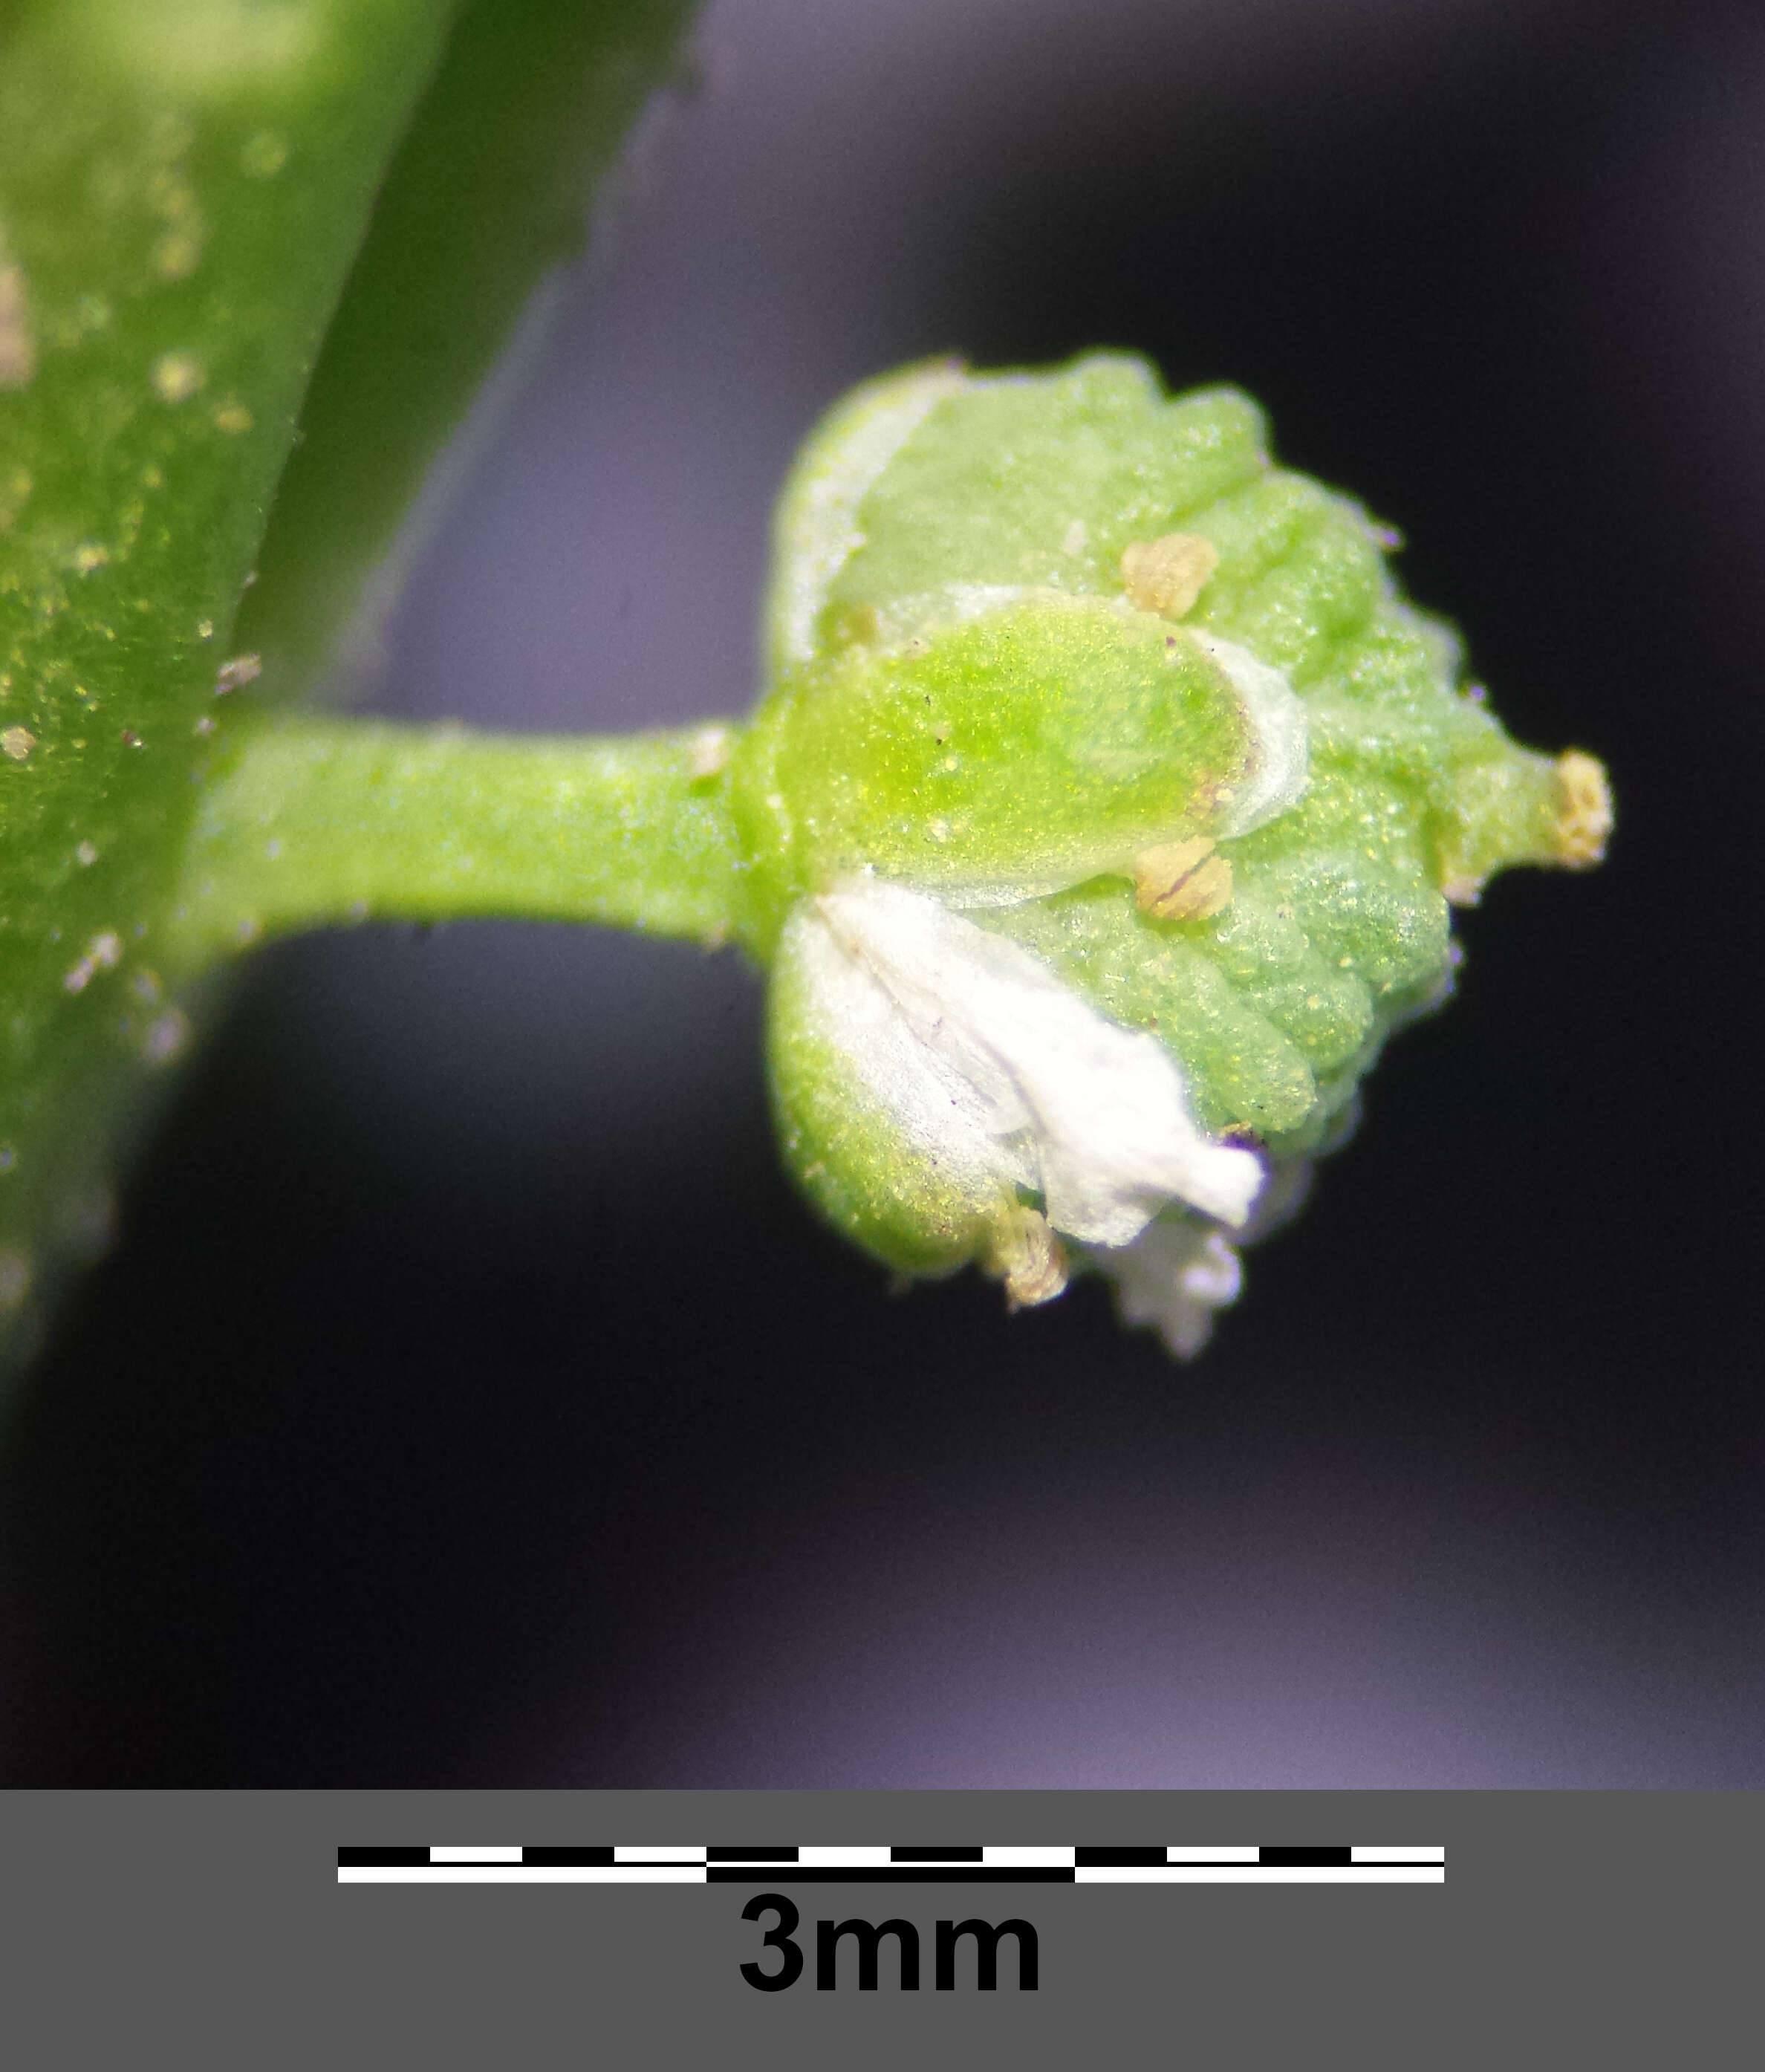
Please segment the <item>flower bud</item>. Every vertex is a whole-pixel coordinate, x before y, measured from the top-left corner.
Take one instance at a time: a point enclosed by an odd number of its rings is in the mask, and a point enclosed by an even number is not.
[[[1357,1083],[1394,1026],[1445,997],[1452,967],[1447,911],[1508,864],[1597,862],[1611,820],[1603,771],[1586,754],[1550,759],[1516,747],[1460,676],[1454,636],[1401,601],[1385,567],[1384,536],[1356,504],[1270,462],[1255,407],[1229,389],[1167,400],[1143,363],[1100,355],[1048,375],[975,376],[940,363],[872,383],[839,406],[809,443],[782,500],[769,642],[774,681],[730,763],[728,794],[745,857],[745,939],[773,967],[769,1055],[789,1162],[833,1223],[899,1272],[943,1274],[972,1260],[1002,1277],[1014,1304],[1048,1300],[1078,1265],[1113,1276],[1128,1321],[1155,1323],[1175,1351],[1192,1353],[1240,1278],[1229,1234],[1267,1227],[1348,1120]]]

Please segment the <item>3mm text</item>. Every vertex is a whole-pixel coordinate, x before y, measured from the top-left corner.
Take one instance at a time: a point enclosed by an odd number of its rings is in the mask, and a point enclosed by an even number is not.
[[[934,1986],[937,1991],[956,1989],[958,1947],[966,1942],[973,1945],[972,1977],[979,1991],[997,1989],[1000,1941],[1008,1935],[1015,1940],[1016,1983],[1019,1991],[1038,1990],[1039,1951],[1036,1930],[1024,1918],[1011,1918],[995,1924],[978,1918],[937,1921],[934,1943]],[[815,1922],[816,1988],[824,1992],[838,1987],[841,1944],[848,1941],[855,1946],[856,1982],[860,1991],[875,1991],[878,1985],[880,1949],[885,1937],[894,1941],[901,1990],[917,1991],[921,1985],[921,1935],[915,1924],[897,1916],[875,1923],[860,1918]],[[762,1947],[778,1953],[772,1969],[755,1960],[741,1963],[742,1975],[752,1988],[770,1992],[786,1990],[798,1981],[806,1967],[803,1949],[794,1937],[801,1921],[797,1906],[782,1893],[763,1893],[753,1897],[742,1910],[742,1919],[757,1922],[769,1911],[778,1919],[761,1936]]]

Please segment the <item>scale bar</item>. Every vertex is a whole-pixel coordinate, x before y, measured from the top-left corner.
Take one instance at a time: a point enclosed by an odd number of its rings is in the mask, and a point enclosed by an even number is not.
[[[937,1845],[724,1844],[346,1845],[338,1849],[339,1884],[867,1884],[1367,1885],[1445,1883],[1443,1846],[1251,1844]]]

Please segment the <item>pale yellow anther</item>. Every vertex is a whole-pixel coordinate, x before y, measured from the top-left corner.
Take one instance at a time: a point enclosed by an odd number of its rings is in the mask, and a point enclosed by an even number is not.
[[[1001,1213],[991,1231],[989,1248],[983,1263],[986,1272],[1003,1281],[1008,1305],[1012,1309],[1041,1305],[1063,1293],[1070,1276],[1068,1255],[1044,1215],[1032,1208],[1015,1204]]]
[[[1559,796],[1558,815],[1556,828],[1557,861],[1571,869],[1588,868],[1601,861],[1614,823],[1610,783],[1599,760],[1582,751],[1568,750],[1558,757],[1556,767]]]
[[[1159,919],[1192,919],[1205,918],[1221,911],[1232,899],[1233,874],[1229,860],[1217,853],[1212,839],[1200,836],[1156,846],[1136,857],[1134,866],[1136,902],[1140,910]]]
[[[1136,609],[1180,620],[1192,608],[1219,564],[1219,553],[1211,542],[1201,536],[1173,533],[1152,541],[1131,543],[1123,551],[1119,565],[1128,600]]]

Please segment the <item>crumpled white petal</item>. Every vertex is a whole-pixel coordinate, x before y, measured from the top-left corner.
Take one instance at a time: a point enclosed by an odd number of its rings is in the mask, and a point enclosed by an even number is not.
[[[1312,1170],[1309,1160],[1291,1160],[1274,1165],[1250,1215],[1235,1232],[1238,1245],[1229,1242],[1222,1233],[1189,1219],[1153,1221],[1127,1247],[1086,1248],[1086,1260],[1115,1283],[1118,1311],[1124,1324],[1155,1328],[1168,1349],[1179,1358],[1192,1359],[1203,1349],[1211,1336],[1215,1312],[1234,1301],[1242,1292],[1242,1272],[1238,1244],[1254,1242],[1284,1226],[1297,1214],[1309,1189]]]
[[[814,919],[803,943],[828,1025],[881,1104],[933,1156],[963,1170],[987,1163],[1001,1180],[1041,1191],[1053,1227],[1090,1244],[1126,1246],[1173,1199],[1233,1227],[1243,1223],[1262,1183],[1262,1166],[1253,1153],[1212,1141],[1194,1123],[1178,1066],[1155,1038],[1110,1023],[1027,950],[982,929],[926,895],[869,877],[848,879],[811,903]]]
[[[1089,1258],[1116,1284],[1117,1308],[1124,1324],[1154,1327],[1171,1352],[1184,1359],[1201,1351],[1211,1334],[1215,1312],[1236,1301],[1242,1285],[1239,1254],[1218,1231],[1185,1220],[1153,1222],[1127,1247],[1090,1252]]]

